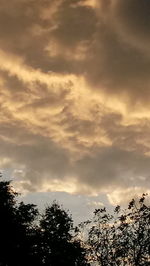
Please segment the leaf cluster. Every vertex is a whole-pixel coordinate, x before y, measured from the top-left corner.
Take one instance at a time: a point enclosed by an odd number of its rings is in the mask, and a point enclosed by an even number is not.
[[[88,233],[88,237],[87,241],[88,247],[88,253],[91,261],[96,261],[98,265],[107,266],[119,266],[123,265],[142,266],[150,265],[150,207],[146,202],[146,194],[143,194],[137,203],[133,198],[129,204],[127,209],[121,209],[120,205],[116,207],[112,215],[108,214],[106,208],[97,209],[94,211],[94,215],[93,220],[89,221],[86,226]]]
[[[85,255],[85,250],[82,246],[80,240],[74,238],[74,234],[73,221],[71,217],[59,204],[55,202],[50,206],[45,209],[42,215],[39,212],[36,206],[32,204],[26,204],[23,202],[18,203],[17,198],[18,194],[13,189],[10,182],[1,181],[0,184],[0,266],[66,266],[84,266],[88,265]]]

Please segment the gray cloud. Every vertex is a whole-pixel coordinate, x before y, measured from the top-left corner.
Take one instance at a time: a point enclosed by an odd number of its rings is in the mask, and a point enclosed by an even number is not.
[[[146,42],[142,36],[142,31],[140,34],[140,25],[144,19],[142,15],[148,17],[147,14],[141,14],[141,21],[139,18],[139,24],[136,24],[134,19],[138,12],[136,4],[137,1],[116,1],[114,6],[105,6],[107,13],[102,14],[101,8],[99,15],[99,24],[95,36],[95,40],[90,53],[92,56],[86,64],[88,69],[87,76],[88,80],[99,89],[102,87],[107,93],[118,95],[125,95],[128,97],[128,101],[147,101],[149,98],[149,64],[150,66],[149,51],[143,46],[142,50],[136,45],[140,40],[145,43]],[[127,28],[132,31],[132,24],[135,24],[136,29],[139,34],[137,38],[135,33],[132,33],[133,41],[131,40],[129,32],[124,30],[124,21],[123,16],[126,16]],[[138,1],[138,5],[144,6],[148,8],[146,4],[148,1]],[[122,12],[120,8],[122,2]],[[146,24],[145,28],[147,28]]]
[[[138,0],[134,0],[130,1],[130,0],[125,1],[121,0],[122,1],[116,1],[116,10],[115,14],[119,20],[120,23],[122,28],[125,32],[126,33],[132,35],[136,42],[136,38],[141,42],[149,41],[149,35],[150,19],[149,14],[150,2],[147,0],[142,1]]]
[[[1,153],[0,157],[3,161],[3,157],[7,159],[4,163],[1,163],[3,168],[13,167],[15,169],[23,169],[25,172],[25,179],[30,181],[32,183],[28,186],[26,183],[24,185],[24,189],[27,185],[29,190],[38,190],[43,182],[47,179],[51,180],[56,178],[59,179],[63,179],[70,171],[70,162],[69,157],[66,151],[52,142],[49,139],[27,132],[25,128],[21,127],[12,125],[5,124],[1,124],[1,135],[0,139]],[[5,135],[5,139],[1,136]]]
[[[60,42],[70,47],[75,46],[79,43],[83,41],[87,41],[91,39],[96,29],[96,23],[97,21],[95,13],[93,9],[89,7],[83,6],[73,6],[71,5],[71,1],[66,4],[64,0],[64,5],[60,8],[56,14],[56,20],[58,24],[58,27],[52,32],[52,36],[53,36]]]
[[[77,162],[77,171],[82,181],[87,182],[91,187],[96,188],[100,191],[103,189],[116,188],[117,186],[126,188],[130,187],[139,186],[149,186],[149,177],[150,179],[149,173],[150,167],[149,165],[150,161],[149,157],[138,154],[134,152],[131,152],[115,148],[114,146],[110,148],[105,148],[99,149],[95,152],[94,156],[89,156],[82,159]],[[140,179],[141,175],[145,179]]]
[[[125,129],[124,133],[122,128],[115,129],[116,125],[113,121],[111,116],[112,125],[108,129],[107,125],[108,119],[106,118],[106,124],[104,125],[111,135],[115,146],[109,147],[91,147],[91,151],[89,155],[85,155],[81,159],[74,158],[74,161],[71,153],[67,150],[57,145],[49,138],[28,132],[25,127],[16,125],[14,120],[11,124],[1,123],[1,136],[0,140],[1,152],[1,159],[6,157],[7,161],[2,164],[3,169],[13,167],[16,169],[22,169],[25,173],[23,180],[25,181],[22,186],[25,189],[29,191],[38,191],[45,180],[48,184],[55,179],[65,183],[66,177],[76,177],[81,187],[81,192],[79,186],[77,192],[82,193],[82,187],[86,187],[87,193],[91,191],[99,191],[108,190],[112,188],[122,187],[126,189],[130,187],[149,187],[150,157],[143,154],[143,146],[141,143],[142,152],[136,152],[141,150],[136,145],[136,143],[130,143],[131,139],[133,142],[133,136],[136,141],[136,135],[133,129]],[[73,141],[82,149],[82,144],[79,145],[75,138]],[[85,123],[85,132],[88,131]],[[17,182],[22,180],[21,175]],[[127,139],[123,140],[120,135]],[[79,129],[76,126],[76,131]],[[122,146],[122,149],[118,148]]]
[[[55,59],[49,55],[45,50],[51,40],[53,40],[61,45],[59,49],[62,49],[62,45],[71,51],[83,41],[91,40],[91,36],[93,35],[96,21],[96,17],[93,10],[89,7],[84,7],[76,5],[79,1],[47,1],[49,0],[41,1],[42,0],[34,1],[27,0],[25,1],[13,1],[7,5],[1,0],[2,4],[0,10],[0,21],[2,26],[0,40],[1,47],[6,51],[12,52],[23,57],[26,62],[36,68],[40,68],[44,71],[69,72],[78,72],[78,66],[70,59],[56,55]],[[56,48],[53,46],[52,50]]]

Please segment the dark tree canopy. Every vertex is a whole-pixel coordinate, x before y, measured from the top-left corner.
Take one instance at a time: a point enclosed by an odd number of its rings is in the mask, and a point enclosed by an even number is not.
[[[145,201],[146,196],[147,195],[143,194],[139,201],[132,200],[129,204],[127,209],[123,209],[119,206],[116,207],[113,215],[107,214],[106,208],[96,209],[94,212],[94,217],[92,221],[88,221],[84,223],[86,225],[88,233],[88,238],[87,242],[88,246],[88,253],[91,261],[95,261],[98,263],[95,265],[108,266],[150,266],[150,207]]]
[[[31,204],[25,204],[22,202],[18,205],[16,199],[18,194],[14,191],[9,182],[0,182],[0,254],[0,265],[17,265],[15,266],[23,265],[27,265],[27,263],[30,259],[31,251],[31,236],[33,232],[33,226],[32,224],[38,213],[38,212],[35,206]]]
[[[68,266],[83,266],[88,265],[85,256],[85,249],[81,245],[80,240],[75,240],[73,232],[73,222],[71,216],[61,207],[55,202],[50,206],[46,208],[43,215],[39,215],[38,211],[35,205],[31,204],[24,204],[23,202],[17,203],[17,194],[11,186],[10,182],[0,182],[0,266]]]
[[[73,240],[72,236],[73,230],[73,223],[72,219],[65,210],[63,210],[55,201],[51,206],[46,208],[45,212],[40,222],[41,232],[41,236],[43,248],[42,249],[46,252],[45,259],[45,265],[63,265],[61,266],[70,265],[70,266],[77,265],[87,265],[85,260],[84,257],[85,251],[81,247],[80,242]]]

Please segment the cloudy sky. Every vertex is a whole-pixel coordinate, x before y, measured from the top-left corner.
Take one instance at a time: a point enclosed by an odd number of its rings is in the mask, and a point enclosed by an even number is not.
[[[23,193],[24,200],[29,201],[31,200],[41,205],[56,198],[66,206],[70,208],[76,217],[85,217],[92,206],[96,207],[105,204],[109,206],[123,203],[134,195],[139,195],[143,192],[150,192],[150,32],[150,0],[144,0],[13,0],[9,1],[0,0],[0,168],[4,175],[12,179],[17,190]]]

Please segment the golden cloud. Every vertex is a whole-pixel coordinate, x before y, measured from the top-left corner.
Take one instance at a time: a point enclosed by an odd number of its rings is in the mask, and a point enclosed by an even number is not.
[[[5,13],[2,19],[7,22],[0,38],[0,126],[1,168],[19,169],[19,174],[14,173],[14,177],[22,191],[65,191],[69,193],[82,193],[97,194],[103,191],[107,192],[110,202],[114,204],[121,197],[122,191],[129,194],[135,187],[137,192],[146,187],[143,183],[148,185],[150,168],[149,164],[150,156],[149,134],[150,130],[149,91],[150,78],[149,71],[150,61],[147,49],[146,25],[144,38],[139,24],[139,32],[134,28],[137,17],[133,18],[128,10],[132,12],[135,6],[135,1],[129,2],[117,1],[101,1],[99,6],[96,1],[65,1],[31,1],[27,0],[23,1],[13,0],[13,12],[11,3],[3,3],[0,9],[0,14]],[[131,37],[133,32],[136,41],[140,39],[140,47],[135,46]],[[147,14],[144,6],[142,6],[141,20]],[[108,189],[118,187],[115,194]],[[138,0],[137,13],[139,17],[140,3]],[[138,179],[139,175],[146,179]]]

